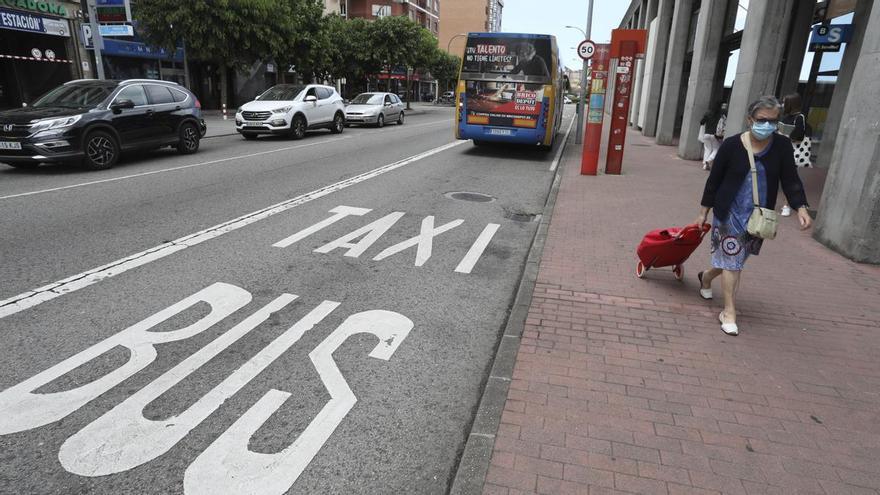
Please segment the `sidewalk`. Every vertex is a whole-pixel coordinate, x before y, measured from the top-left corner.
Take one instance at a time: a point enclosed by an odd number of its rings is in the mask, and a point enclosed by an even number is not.
[[[676,282],[668,269],[650,270],[643,281],[635,277],[635,248],[647,230],[690,223],[696,216],[706,174],[697,163],[677,159],[674,147],[663,147],[629,130],[623,176],[580,177],[580,148],[572,143],[563,158],[563,176],[483,492],[487,494],[607,494],[757,494],[761,493],[880,494],[880,267],[855,264],[829,250],[796,228],[796,218],[785,218],[779,236],[748,262],[738,300],[740,337],[726,337],[719,328],[720,301],[701,301],[695,274],[710,262],[707,242],[687,262],[684,283]]]

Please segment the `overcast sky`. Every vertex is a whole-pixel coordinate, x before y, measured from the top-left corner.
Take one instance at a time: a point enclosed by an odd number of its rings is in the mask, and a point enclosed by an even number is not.
[[[506,32],[517,32],[556,35],[561,56],[566,66],[574,70],[581,69],[581,61],[574,49],[584,36],[575,29],[567,29],[565,25],[573,25],[585,30],[587,11],[587,0],[505,0],[505,5],[502,15],[502,30]],[[618,27],[630,4],[630,0],[594,0],[593,22],[591,36],[592,40],[598,43],[610,41],[611,30]],[[842,53],[825,53],[820,69],[824,71],[838,69]],[[725,81],[727,87],[732,83],[739,52],[734,52],[729,61],[728,74]],[[807,53],[802,67],[801,80],[807,80],[812,62],[812,53]],[[737,25],[741,28],[744,23],[749,0],[739,0],[742,11],[738,13]],[[832,20],[833,24],[844,24],[852,22],[852,14]],[[820,80],[833,80],[836,78],[820,78]]]
[[[502,16],[502,30],[506,32],[515,32],[556,35],[563,62],[570,68],[577,70],[581,68],[581,61],[576,52],[575,47],[584,38],[581,33],[573,29],[565,29],[566,24],[576,26],[583,30],[586,26],[587,8],[587,0],[506,0]],[[618,27],[630,3],[626,0],[594,0],[593,23],[591,37],[597,43],[610,41],[611,30]]]

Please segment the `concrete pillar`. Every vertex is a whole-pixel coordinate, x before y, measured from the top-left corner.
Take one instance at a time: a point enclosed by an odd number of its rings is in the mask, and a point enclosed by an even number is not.
[[[739,59],[729,107],[729,117],[727,124],[727,136],[741,132],[745,127],[745,120],[748,104],[762,95],[775,95],[783,57],[788,41],[788,30],[792,14],[792,5],[795,0],[777,0],[761,2],[751,2],[743,33]]]
[[[796,8],[789,36],[789,45],[785,53],[784,67],[779,86],[779,97],[797,92],[800,75],[811,30],[813,14],[816,4],[811,0],[798,0],[794,3]]]
[[[863,32],[863,38],[852,75],[852,81],[861,83],[850,85],[843,110],[841,121],[822,198],[814,235],[823,244],[858,262],[880,263],[880,127],[877,123],[880,112],[880,85],[870,83],[880,79],[880,8],[872,8],[868,17],[855,17],[854,22],[867,21],[867,25],[860,28]]]
[[[711,101],[715,87],[723,81],[718,81],[717,68],[727,9],[728,0],[702,0],[698,17],[694,43],[694,48],[690,74],[688,81],[688,89],[683,117],[678,150],[679,157],[694,160],[702,158],[702,145],[698,140],[699,122],[712,104],[718,104]],[[757,5],[770,2],[753,2]],[[744,33],[743,39],[748,36]]]
[[[639,120],[642,127],[643,135],[650,137],[656,136],[658,112],[660,104],[661,88],[669,43],[670,29],[675,0],[660,0],[654,3],[657,7],[657,14],[652,24],[652,30],[649,37],[649,50],[645,62],[645,71],[642,101]]]
[[[660,0],[648,0],[647,14],[648,12],[647,22],[646,26],[657,16],[658,10],[658,4]]]
[[[665,64],[663,81],[659,105],[659,113],[656,131],[656,143],[663,145],[673,145],[679,98],[682,87],[683,72],[682,67],[686,55],[689,30],[693,0],[672,0],[674,7],[671,22],[671,28]]]
[[[860,58],[860,54],[868,25],[865,21],[872,18],[872,10],[879,10],[871,8],[873,0],[858,0],[852,22],[854,31],[851,40],[846,47],[824,126],[822,140],[818,147],[817,166],[825,168],[830,164],[841,121],[844,104],[847,100],[851,82],[856,81],[853,77],[855,67]],[[877,24],[870,24],[871,29],[878,29]]]

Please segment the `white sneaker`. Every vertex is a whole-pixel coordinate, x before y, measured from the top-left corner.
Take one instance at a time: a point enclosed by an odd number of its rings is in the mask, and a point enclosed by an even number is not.
[[[792,211],[789,205],[784,205],[781,210],[780,215],[784,217],[787,217],[791,215]]]

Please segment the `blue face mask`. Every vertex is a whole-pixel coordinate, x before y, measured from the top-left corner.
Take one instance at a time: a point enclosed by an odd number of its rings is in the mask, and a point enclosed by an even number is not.
[[[777,125],[767,122],[762,123],[758,122],[754,122],[751,127],[751,132],[757,140],[762,141],[770,137],[777,129]]]

